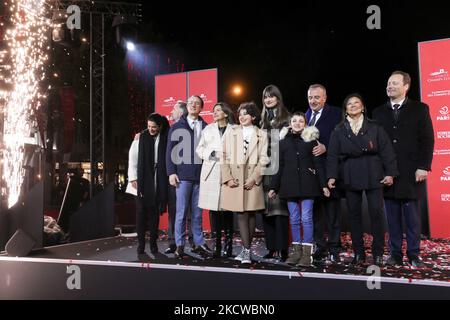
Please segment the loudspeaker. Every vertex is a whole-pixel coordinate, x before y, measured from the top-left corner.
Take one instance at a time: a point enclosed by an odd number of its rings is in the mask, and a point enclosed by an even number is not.
[[[9,256],[19,257],[23,257],[28,255],[36,244],[36,241],[29,235],[24,231],[22,229],[18,229],[6,244],[5,249]]]

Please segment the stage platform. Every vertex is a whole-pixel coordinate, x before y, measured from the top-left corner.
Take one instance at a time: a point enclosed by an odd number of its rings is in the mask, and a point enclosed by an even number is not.
[[[230,258],[213,259],[190,253],[189,245],[186,246],[186,259],[176,259],[172,254],[136,255],[136,237],[123,235],[115,237],[51,247],[34,252],[25,258],[8,257],[4,254],[0,255],[0,299],[134,299],[171,300],[175,299],[190,300],[266,300],[327,299],[450,299],[450,278],[448,242],[439,245],[433,242],[421,244],[435,249],[424,259],[428,267],[419,270],[407,265],[400,267],[382,267],[380,279],[375,278],[367,271],[368,265],[357,267],[350,266],[351,253],[345,250],[341,255],[343,262],[335,265],[325,261],[308,268],[292,267],[274,260],[262,259],[266,252],[263,239],[258,238],[252,248],[254,261],[251,265],[243,265]],[[159,251],[163,253],[168,244],[163,235],[158,243]],[[234,254],[240,251],[240,238],[234,237]],[[380,289],[369,289],[367,284],[373,288],[379,279]],[[207,240],[208,245],[212,246],[213,240]]]

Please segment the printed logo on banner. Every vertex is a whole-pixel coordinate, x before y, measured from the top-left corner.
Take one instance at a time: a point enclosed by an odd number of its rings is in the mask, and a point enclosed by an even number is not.
[[[446,81],[450,80],[450,78],[448,73],[449,72],[442,68],[437,71],[433,72],[429,74],[430,78],[426,81],[431,82],[435,82]]]
[[[211,99],[208,100],[208,98],[206,94],[202,93],[201,95],[200,93],[200,98],[202,98],[202,100],[203,100],[205,104],[212,103],[213,103],[213,100]]]
[[[443,181],[450,181],[450,166],[446,167],[443,171],[443,174],[445,175],[441,176],[440,180]]]
[[[450,131],[438,131],[437,134],[437,139],[450,139]]]
[[[440,115],[437,116],[437,121],[449,121],[450,119],[449,109],[448,106],[443,106],[439,111]]]
[[[441,201],[444,202],[450,202],[450,194],[441,194]]]
[[[204,102],[205,105],[212,104],[213,104],[213,100],[211,99],[208,100],[208,98],[206,94],[202,93],[198,96],[200,96]],[[205,110],[200,113],[200,116],[210,115],[214,115],[213,114],[212,110]]]
[[[439,91],[432,91],[431,93],[427,94],[428,99],[429,98],[436,97],[445,97],[450,96],[450,90],[443,90]]]
[[[172,97],[171,97],[167,99],[164,99],[165,104],[166,103],[170,103],[175,102],[175,99]]]
[[[439,150],[436,150],[432,153],[435,155],[450,155],[450,149],[441,149],[443,150],[437,149]]]

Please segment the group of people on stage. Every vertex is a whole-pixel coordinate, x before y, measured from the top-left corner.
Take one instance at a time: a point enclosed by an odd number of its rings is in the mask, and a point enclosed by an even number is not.
[[[291,114],[284,105],[281,91],[274,85],[267,86],[262,93],[262,110],[253,102],[242,103],[237,110],[237,122],[231,108],[224,102],[217,103],[213,109],[214,123],[208,125],[200,116],[204,102],[199,96],[191,96],[186,103],[180,101],[174,106],[171,116],[175,123],[169,128],[168,119],[154,112],[147,119],[148,128],[136,136],[129,153],[129,188],[136,196],[138,247],[138,254],[144,253],[146,228],[149,223],[151,253],[157,253],[159,215],[169,209],[169,248],[165,251],[181,258],[185,255],[186,225],[189,221],[193,239],[192,252],[204,255],[233,257],[233,217],[235,212],[242,242],[241,252],[234,258],[244,264],[252,263],[251,246],[256,226],[256,214],[262,213],[267,254],[263,258],[278,259],[294,266],[309,266],[316,260],[327,258],[333,262],[340,262],[341,200],[345,196],[354,253],[353,264],[363,264],[366,260],[363,237],[362,214],[362,194],[366,195],[371,225],[373,264],[403,265],[403,234],[405,229],[407,246],[406,253],[409,263],[416,267],[424,267],[420,254],[419,187],[426,179],[431,167],[434,143],[434,135],[428,105],[407,98],[411,83],[410,74],[395,70],[387,81],[388,102],[374,110],[370,119],[367,115],[363,97],[355,92],[345,98],[342,109],[328,105],[326,88],[319,84],[310,85],[307,94],[309,107],[306,113],[297,111]],[[202,227],[202,209],[210,211],[216,237],[215,247],[212,251],[205,243]],[[384,224],[387,217],[390,256],[383,261],[385,241]],[[225,237],[222,247],[222,230]]]

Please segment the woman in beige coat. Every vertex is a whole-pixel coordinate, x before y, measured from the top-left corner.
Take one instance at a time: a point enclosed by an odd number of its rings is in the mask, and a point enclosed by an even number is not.
[[[225,135],[230,129],[235,122],[233,112],[229,106],[223,102],[219,102],[213,108],[213,117],[215,122],[207,126],[202,132],[201,138],[196,150],[197,154],[203,161],[200,182],[199,201],[198,206],[203,209],[210,210],[210,214],[211,226],[214,230],[216,235],[216,244],[213,256],[217,258],[221,256],[222,243],[221,242],[223,229],[225,232],[225,252],[227,257],[232,257],[233,219],[233,212],[222,212],[220,204],[220,197],[222,184],[221,180],[220,157],[222,153],[223,140]]]
[[[237,212],[239,228],[243,243],[243,247],[241,252],[235,259],[241,261],[241,263],[251,263],[251,259],[250,248],[254,233],[256,224],[256,220],[255,213],[265,208],[263,189],[262,185],[263,169],[269,162],[267,151],[268,144],[267,139],[267,134],[255,126],[259,121],[259,116],[260,112],[255,103],[250,102],[241,104],[238,110],[240,126],[234,126],[225,135],[223,148],[224,152],[224,158],[221,166],[223,186],[221,192],[222,200],[221,205],[223,209],[231,211]]]

